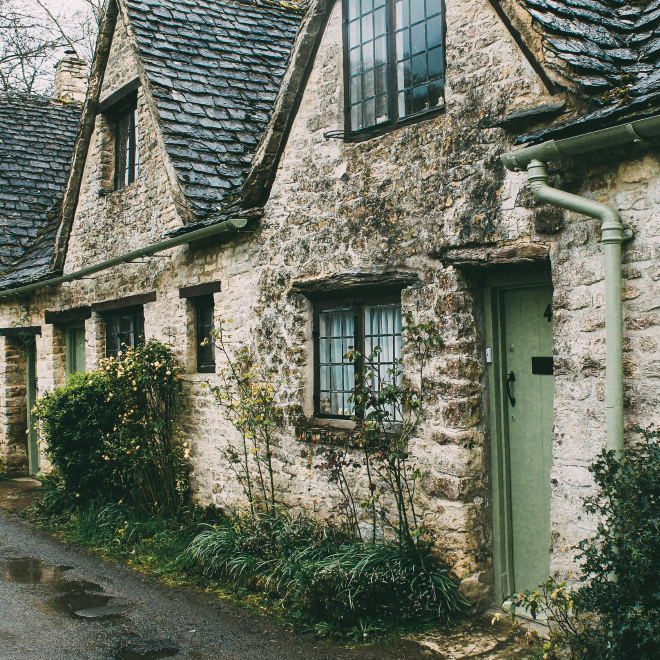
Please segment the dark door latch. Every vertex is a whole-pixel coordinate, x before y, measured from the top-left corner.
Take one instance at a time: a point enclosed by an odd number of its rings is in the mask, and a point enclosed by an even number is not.
[[[512,370],[506,377],[506,392],[511,405],[511,407],[515,407],[516,401],[515,397],[512,397],[510,389],[510,383],[515,382],[515,375]]]

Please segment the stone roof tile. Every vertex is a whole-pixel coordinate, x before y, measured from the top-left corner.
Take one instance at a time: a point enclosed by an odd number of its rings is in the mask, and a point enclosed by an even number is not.
[[[59,102],[36,95],[1,95],[0,100],[0,171],[10,174],[0,178],[0,282],[0,288],[42,277],[47,273],[54,248],[53,240],[59,220],[58,204],[66,185],[81,109],[80,104]]]
[[[302,15],[297,11],[270,3],[229,0],[125,0],[129,16],[148,78],[154,86],[154,99],[160,114],[166,149],[181,180],[192,210],[201,218],[221,207],[225,201],[237,194],[249,170],[259,139],[271,117],[273,106]],[[191,177],[191,165],[202,164],[215,170],[204,177]],[[246,157],[239,162],[230,154],[237,150]],[[223,108],[235,110],[230,120]]]

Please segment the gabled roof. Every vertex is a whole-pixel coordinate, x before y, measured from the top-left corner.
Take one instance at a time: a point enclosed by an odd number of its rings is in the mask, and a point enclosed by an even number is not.
[[[190,210],[201,218],[223,206],[237,194],[245,180],[261,137],[272,115],[274,105],[302,16],[300,8],[283,2],[258,2],[226,0],[125,0],[127,13],[158,112],[166,150],[173,165]]]
[[[0,287],[9,286],[13,283],[36,278],[48,271],[52,250],[52,241],[59,221],[58,204],[65,188],[81,110],[81,104],[57,101],[34,95],[1,95],[0,100]]]
[[[518,143],[551,137],[562,137],[598,129],[632,118],[657,113],[660,106],[660,0],[646,4],[621,0],[516,0],[518,12],[509,3],[507,12],[525,40],[551,74],[554,82],[568,89],[576,98],[573,111],[541,131],[520,137]],[[520,8],[526,12],[531,31],[520,24]],[[535,37],[540,43],[534,44]]]

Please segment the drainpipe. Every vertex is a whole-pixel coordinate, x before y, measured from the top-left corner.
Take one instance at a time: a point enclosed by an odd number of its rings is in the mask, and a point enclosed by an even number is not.
[[[622,336],[623,332],[622,301],[621,244],[632,237],[632,231],[623,227],[619,215],[615,209],[607,205],[555,189],[547,185],[548,176],[546,162],[558,160],[563,156],[571,156],[608,148],[613,148],[633,143],[650,143],[660,137],[660,115],[601,130],[557,141],[553,140],[502,155],[501,160],[510,171],[527,170],[531,188],[536,198],[543,202],[600,220],[604,250],[605,298],[607,448],[619,452],[623,449],[623,373]]]
[[[532,160],[527,167],[528,177],[533,194],[539,201],[597,219],[601,221],[602,242],[604,248],[605,300],[606,368],[606,414],[607,448],[620,452],[623,448],[623,390],[622,337],[622,296],[621,245],[626,237],[626,231],[622,225],[617,211],[605,204],[552,188],[547,184],[548,178],[547,165],[539,160]]]
[[[0,291],[0,298],[28,293],[43,288],[56,286],[63,283],[82,279],[91,275],[125,263],[129,263],[141,257],[148,256],[182,245],[210,237],[233,230],[238,230],[246,226],[248,219],[237,217],[220,223],[199,229],[183,235],[153,244],[65,275],[6,290]]]

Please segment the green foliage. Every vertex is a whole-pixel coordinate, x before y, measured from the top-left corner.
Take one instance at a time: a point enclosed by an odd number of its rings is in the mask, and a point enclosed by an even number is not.
[[[103,372],[93,372],[88,374],[72,374],[65,388],[48,392],[37,402],[36,415],[40,422],[40,435],[45,441],[49,459],[55,467],[61,480],[59,487],[74,497],[80,497],[85,501],[98,497],[102,490],[108,498],[120,498],[124,492],[116,489],[115,481],[111,477],[111,466],[103,459],[105,439],[112,432],[121,410],[121,398],[109,399],[110,382]]]
[[[242,443],[237,447],[229,442],[222,452],[243,489],[252,513],[256,507],[270,511],[276,503],[272,459],[273,429],[283,422],[283,411],[276,401],[280,382],[271,371],[258,368],[247,346],[234,353],[228,350],[225,333],[222,328],[212,334],[217,346],[225,358],[227,366],[220,370],[221,385],[209,388],[217,403],[223,410],[225,417],[239,433]]]
[[[293,517],[275,508],[269,513],[248,514],[229,519],[223,525],[214,527],[197,536],[187,551],[209,575],[222,577],[271,594],[283,599],[289,612],[300,620],[312,625],[322,634],[380,628],[415,621],[444,621],[465,610],[465,604],[457,594],[456,585],[428,553],[388,543],[369,544],[355,541],[334,526],[317,522],[303,516]]]
[[[599,517],[598,534],[580,544],[582,565],[581,585],[572,590],[551,580],[521,596],[513,605],[526,607],[533,618],[543,613],[551,623],[550,639],[541,645],[543,659],[568,658],[572,660],[650,660],[660,657],[660,515],[660,430],[640,430],[643,439],[636,446],[624,449],[619,456],[613,451],[602,452],[590,469],[599,488],[598,494],[585,502],[585,510]]]
[[[588,657],[600,657],[594,654],[599,644],[597,640],[598,618],[591,612],[581,611],[575,602],[576,591],[568,588],[566,584],[550,579],[537,588],[525,592],[513,600],[509,610],[516,623],[516,609],[521,608],[533,618],[547,621],[549,628],[547,639],[541,639],[535,631],[529,633],[531,643],[536,646],[541,660],[583,660]]]
[[[587,501],[586,510],[601,517],[602,521],[594,538],[581,544],[585,584],[576,594],[576,602],[583,611],[592,611],[599,616],[600,649],[584,657],[591,658],[650,660],[660,656],[660,430],[641,430],[642,440],[636,447],[624,449],[619,459],[612,451],[603,453],[590,469],[600,490],[598,495]]]
[[[62,482],[52,484],[49,493],[53,506],[64,506],[67,494],[86,503],[95,499],[107,502],[129,500],[151,515],[156,515],[162,510],[174,515],[185,505],[188,489],[187,442],[180,442],[175,425],[183,390],[181,371],[170,348],[154,339],[134,349],[126,349],[115,357],[102,360],[98,369],[92,373],[71,375],[66,387],[45,394],[37,403],[36,412],[49,457]]]
[[[362,510],[371,518],[371,541],[375,542],[379,536],[390,534],[401,544],[410,548],[426,546],[431,532],[426,529],[415,503],[415,492],[422,473],[411,461],[408,445],[416,432],[424,412],[426,382],[424,376],[424,369],[431,355],[443,345],[438,325],[432,322],[416,323],[410,311],[405,316],[407,324],[402,327],[403,346],[416,381],[404,376],[403,359],[388,369],[386,377],[379,382],[377,365],[382,348],[376,347],[371,355],[364,357],[357,351],[351,351],[345,356],[349,361],[363,365],[349,400],[354,404],[356,428],[346,435],[346,445],[340,448],[334,447],[324,449],[324,461],[315,467],[328,473],[331,482],[337,483],[343,499],[338,509],[343,513],[346,527],[354,537],[363,540],[360,523]],[[356,448],[361,451],[368,478],[368,493],[355,493],[345,472],[346,468],[359,466],[354,457]]]

